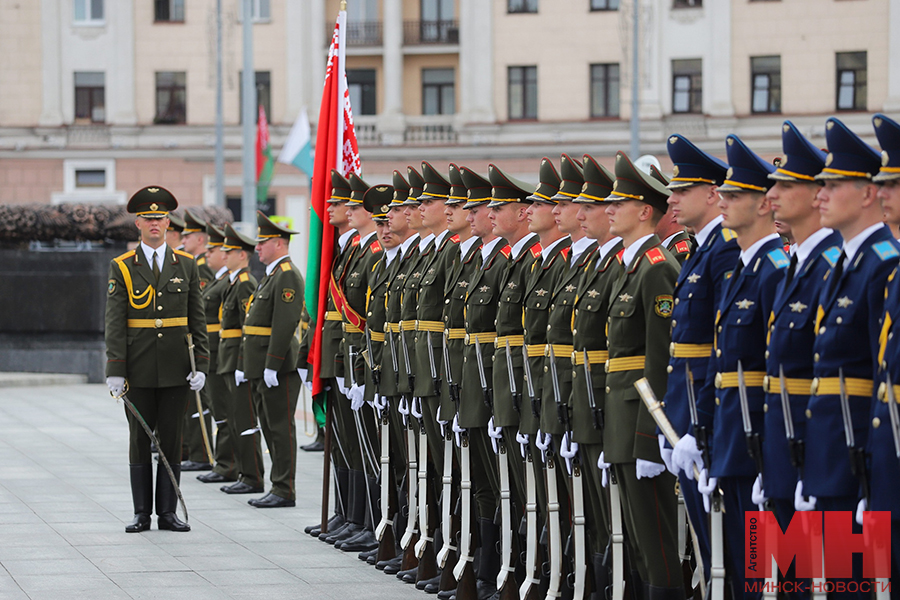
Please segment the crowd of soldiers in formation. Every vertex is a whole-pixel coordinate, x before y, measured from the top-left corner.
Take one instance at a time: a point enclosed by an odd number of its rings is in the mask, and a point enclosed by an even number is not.
[[[452,163],[445,174],[426,162],[393,175],[392,184],[371,186],[355,175],[333,173],[328,217],[337,237],[322,335],[321,370],[327,397],[335,515],[306,532],[440,598],[614,598],[759,597],[745,576],[745,511],[769,510],[785,530],[797,510],[854,510],[857,533],[868,510],[891,511],[900,499],[900,421],[897,412],[900,348],[891,328],[900,304],[900,278],[894,277],[900,254],[900,125],[880,113],[873,120],[880,153],[834,117],[826,121],[826,150],[817,149],[789,120],[783,124],[783,154],[771,164],[732,134],[725,141],[727,163],[701,150],[680,134],[666,140],[674,171],[667,178],[654,163],[617,154],[613,173],[589,155],[542,161],[537,189],[490,165],[487,177]],[[840,589],[851,597],[870,597],[876,588],[856,568]],[[305,383],[313,376],[306,367],[314,329],[304,330],[296,371]],[[792,597],[809,597],[812,587],[789,572],[780,575]]]

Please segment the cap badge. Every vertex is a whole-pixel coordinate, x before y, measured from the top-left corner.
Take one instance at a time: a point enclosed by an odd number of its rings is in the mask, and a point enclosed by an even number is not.
[[[159,206],[155,203],[152,203],[149,207],[151,211],[157,211],[158,207]],[[151,189],[150,191],[152,191]]]
[[[790,130],[790,126],[788,124],[784,124],[783,127],[783,132],[787,132]]]
[[[676,142],[677,144],[678,138],[675,136],[673,136],[669,138],[669,143],[674,145]]]
[[[828,153],[826,157],[825,164],[826,167],[831,165],[833,161],[833,155],[832,153]]]
[[[876,129],[881,127],[883,121],[880,117],[876,117],[873,119],[873,123]]]
[[[678,165],[675,165],[673,168],[673,177],[678,177],[680,171]]]
[[[380,211],[383,213],[387,213],[389,210],[389,206],[387,205],[383,205],[380,207]]]
[[[149,193],[157,193],[159,190],[160,189],[155,187],[146,188]]]
[[[727,139],[727,144],[728,146],[732,146],[734,143],[734,138],[730,137],[728,138]]]
[[[581,191],[583,192],[581,193],[587,192],[589,186],[588,182],[585,182],[582,186]]]
[[[834,121],[830,120],[826,122],[826,128],[827,130],[831,130],[834,126]]]
[[[618,180],[615,180],[613,184],[613,190],[617,190],[618,184]]]
[[[380,186],[376,188],[376,192],[377,191],[382,193],[388,189],[388,187],[386,186]]]
[[[731,179],[733,176],[733,168],[729,167],[728,171],[727,169],[726,177],[727,179]]]

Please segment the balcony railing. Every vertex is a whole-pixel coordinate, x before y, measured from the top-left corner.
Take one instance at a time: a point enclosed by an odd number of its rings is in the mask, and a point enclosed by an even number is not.
[[[424,115],[420,116],[407,116],[406,121],[406,128],[404,134],[404,143],[411,145],[452,145],[457,143],[458,135],[453,125],[454,115]]]
[[[380,46],[383,41],[383,30],[381,21],[364,21],[362,22],[348,22],[346,25],[346,40],[347,46]],[[327,22],[325,39],[326,45],[330,45],[334,29],[334,22]]]
[[[404,43],[408,45],[437,44],[459,44],[459,25],[457,20],[449,20],[437,21],[431,20],[429,21],[404,21]]]

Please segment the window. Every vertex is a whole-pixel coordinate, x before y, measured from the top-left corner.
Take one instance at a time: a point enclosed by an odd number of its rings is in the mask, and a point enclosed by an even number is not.
[[[267,120],[271,122],[271,75],[269,71],[257,71],[255,74],[255,81],[257,100],[257,107],[262,106],[266,114]],[[239,106],[241,111],[239,114],[239,122],[242,118],[243,96],[242,97],[243,90],[242,85],[238,85],[239,93]],[[239,81],[242,81],[242,72],[239,72]],[[258,120],[258,108],[255,112],[256,120]]]
[[[184,22],[184,4],[185,0],[155,0],[155,22]]]
[[[619,0],[590,0],[590,11],[614,11],[619,9]]]
[[[453,68],[443,69],[422,69],[422,115],[455,114],[455,74]]]
[[[104,0],[73,0],[74,16],[74,23],[79,24],[95,25],[104,23]]]
[[[125,204],[128,198],[124,191],[116,190],[116,165],[114,159],[64,159],[63,164],[63,192],[55,191],[51,193],[51,203],[55,205],[68,202],[83,202]]]
[[[226,195],[226,206],[238,220],[242,217],[242,197],[238,196]],[[255,205],[257,210],[261,210],[267,216],[271,217],[275,215],[276,196],[272,195],[268,195],[264,202],[257,201]]]
[[[672,109],[674,113],[702,113],[702,59],[691,59],[689,60],[672,60],[673,83]]]
[[[455,19],[455,0],[421,0],[421,20],[419,24],[418,43],[458,43],[459,28],[458,23]]]
[[[267,22],[271,20],[271,15],[270,0],[250,0],[251,12],[251,20],[254,22]],[[241,22],[243,18],[243,4],[244,0],[238,0],[239,9],[238,10],[238,21]]]
[[[354,115],[373,115],[377,114],[376,100],[376,71],[373,69],[348,69],[346,72],[347,76],[350,99]]]
[[[595,64],[590,66],[591,88],[591,117],[619,117],[619,91],[620,81],[618,64]]]
[[[780,56],[767,56],[763,57],[751,57],[751,83],[752,87],[751,108],[752,113],[777,113],[781,111],[780,101],[781,91],[780,62]]]
[[[836,100],[837,110],[866,110],[867,106],[867,52],[849,52],[836,54],[837,95]]]
[[[673,0],[673,8],[681,8],[702,7],[702,0]]]
[[[508,68],[508,108],[510,120],[525,119],[537,119],[537,66],[516,66]]]
[[[507,0],[508,6],[508,13],[538,13],[538,0]]]
[[[75,123],[105,123],[105,74],[101,72],[74,72],[75,98]]]
[[[186,124],[186,72],[156,72],[156,115],[153,123],[160,124]]]

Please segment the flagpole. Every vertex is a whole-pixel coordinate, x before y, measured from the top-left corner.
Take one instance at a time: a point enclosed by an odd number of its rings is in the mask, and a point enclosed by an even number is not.
[[[225,206],[224,197],[224,151],[223,128],[223,94],[222,49],[222,0],[217,0],[216,9],[216,104],[215,127],[215,206]]]
[[[243,0],[242,12],[243,16],[242,30],[243,54],[242,89],[243,104],[241,108],[243,148],[242,158],[243,174],[241,220],[250,227],[256,222],[255,214],[257,201],[256,186],[256,162],[254,137],[256,121],[256,108],[257,100],[254,82],[255,76],[253,65],[252,8],[252,0]]]

